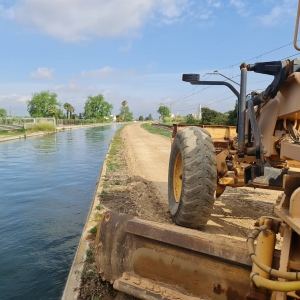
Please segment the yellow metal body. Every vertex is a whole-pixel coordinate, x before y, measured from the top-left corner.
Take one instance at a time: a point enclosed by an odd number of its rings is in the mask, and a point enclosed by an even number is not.
[[[257,241],[255,253],[259,260],[266,265],[270,267],[272,266],[272,263],[275,245],[276,239],[276,234],[272,231],[268,229],[267,230],[267,234],[264,234],[262,231],[259,235]],[[269,279],[269,274],[263,271],[258,267],[254,264],[252,270],[254,272],[259,274],[259,276],[264,278]]]

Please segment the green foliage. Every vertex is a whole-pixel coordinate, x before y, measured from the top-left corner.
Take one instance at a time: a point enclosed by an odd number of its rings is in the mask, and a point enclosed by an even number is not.
[[[113,105],[105,101],[103,95],[99,94],[95,96],[90,95],[85,103],[84,112],[86,118],[94,118],[99,119],[110,115],[113,108]]]
[[[72,115],[72,113],[76,112],[75,111],[74,107],[70,104],[68,103],[64,103],[64,104],[63,106],[66,111],[67,119],[71,119]]]
[[[72,119],[79,119],[79,116],[75,113],[73,114],[72,115]]]
[[[98,210],[101,210],[105,207],[101,204],[100,204],[96,206],[97,211]]]
[[[53,123],[54,122],[40,122],[36,124],[35,124],[28,129],[27,132],[29,133],[41,131],[47,131],[45,132],[55,131],[55,127]]]
[[[150,115],[144,119],[147,121],[153,121],[153,119],[152,114],[148,114]]]
[[[121,137],[121,133],[125,126],[122,126],[115,134],[113,139],[111,143],[110,149],[108,154],[107,165],[107,169],[108,173],[115,170],[119,169],[119,170],[126,164],[124,161],[120,161],[118,158],[118,154],[117,156],[118,151],[122,151],[121,149],[125,148],[124,147],[124,143]]]
[[[51,114],[54,118],[55,116],[58,112],[58,108],[55,106],[52,105],[48,107],[48,111],[50,115]]]
[[[97,232],[97,226],[95,226],[89,230],[89,233],[94,234],[98,233]]]
[[[121,109],[120,107],[120,112],[119,119],[122,120],[122,119],[126,121],[132,121],[133,119],[133,114],[130,110],[127,104],[127,101],[123,101],[122,104]]]
[[[92,249],[87,249],[86,252],[86,262],[91,263],[94,261],[94,254]],[[85,272],[87,271],[83,272],[82,276],[86,277],[87,276],[88,278],[93,276],[93,273],[89,272]]]
[[[142,116],[140,116],[138,120],[140,121],[144,121],[144,117]]]
[[[165,136],[171,138],[171,134],[172,135],[170,132],[166,132],[165,130],[158,128],[154,127],[151,125],[147,123],[143,124],[140,126],[151,133]]]
[[[7,111],[5,109],[1,108],[0,109],[0,118],[6,118],[7,116]]]
[[[34,93],[31,100],[27,101],[27,109],[31,117],[52,117],[53,115],[53,109],[52,111],[50,110],[54,108],[58,108],[62,105],[57,101],[57,94],[55,93],[50,93],[50,91],[43,91],[39,93]]]
[[[200,120],[195,118],[192,114],[188,114],[185,119],[185,123],[188,124],[199,124],[200,122]]]
[[[203,108],[202,109],[202,118],[201,123],[205,125],[225,125],[227,122],[227,115],[205,107]]]
[[[169,108],[166,106],[160,106],[158,110],[157,111],[162,117],[162,118],[166,117],[170,117],[171,113]]]
[[[231,110],[227,112],[228,116],[227,119],[227,123],[225,124],[235,126],[237,125],[237,118],[238,110],[238,106],[236,103],[235,106],[234,110]]]

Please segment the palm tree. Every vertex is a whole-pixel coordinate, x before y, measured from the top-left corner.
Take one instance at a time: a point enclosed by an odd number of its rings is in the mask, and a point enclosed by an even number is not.
[[[125,100],[120,104],[122,104],[124,117],[124,121],[126,122],[126,111],[125,107],[127,106],[127,101]]]
[[[68,120],[69,116],[68,118],[69,115],[69,110],[70,104],[69,103],[65,103],[63,106],[66,111],[67,117]]]
[[[69,115],[71,120],[72,113],[76,112],[75,111],[74,107],[71,105],[70,104],[69,111]]]
[[[72,113],[76,112],[75,111],[74,107],[70,104],[69,103],[65,103],[63,106],[66,111],[67,115],[67,119],[70,119],[72,114]]]
[[[49,106],[48,109],[48,113],[52,115],[53,119],[55,115],[56,114],[58,113],[58,110],[56,106],[52,105],[53,106]]]

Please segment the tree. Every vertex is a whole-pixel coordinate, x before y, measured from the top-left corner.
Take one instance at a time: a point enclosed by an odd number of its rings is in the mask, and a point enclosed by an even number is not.
[[[236,103],[235,106],[234,110],[231,110],[226,113],[228,114],[227,123],[225,124],[235,126],[237,125],[237,118],[238,110],[238,106]]]
[[[140,116],[139,119],[139,121],[144,121],[144,117],[142,116]]]
[[[149,114],[148,119],[149,121],[153,121],[153,119],[152,114]]]
[[[205,107],[203,108],[202,109],[202,118],[201,123],[205,125],[225,125],[227,121],[227,115],[224,114],[210,109],[206,107]]]
[[[31,117],[50,117],[53,115],[52,114],[49,110],[50,107],[55,107],[59,108],[61,105],[57,100],[57,94],[55,93],[50,93],[50,91],[43,91],[39,93],[34,93],[31,100],[27,101],[27,109]]]
[[[188,114],[185,118],[185,123],[188,124],[199,124],[199,119],[196,119],[192,114]]]
[[[124,101],[123,100],[122,105],[120,109],[120,115],[123,115],[123,118],[125,122],[127,121],[131,121],[133,118],[133,114],[130,110],[127,104],[127,101]]]
[[[0,109],[0,118],[6,118],[7,116],[7,111],[5,109],[1,108]]]
[[[170,117],[171,113],[169,108],[166,106],[160,106],[158,110],[156,111],[161,115],[163,122],[164,120],[165,117]]]
[[[124,117],[125,123],[126,121],[126,113],[125,108],[127,105],[127,101],[125,100],[120,104],[122,104]]]
[[[71,119],[72,113],[76,112],[75,111],[74,107],[70,104],[69,103],[65,103],[63,106],[66,111],[67,119]]]
[[[58,108],[55,106],[49,106],[48,109],[49,114],[53,115],[51,116],[54,117],[58,112]]]
[[[105,101],[103,95],[99,94],[95,96],[88,96],[88,98],[85,103],[84,110],[84,114],[86,118],[98,118],[96,119],[103,118],[104,116],[108,116],[110,115],[113,108],[113,105]]]

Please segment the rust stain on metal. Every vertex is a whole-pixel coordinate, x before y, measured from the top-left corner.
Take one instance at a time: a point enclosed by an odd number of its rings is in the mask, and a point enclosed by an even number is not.
[[[240,300],[245,299],[249,284],[249,272],[237,266],[232,266],[224,262],[213,260],[208,257],[202,257],[197,261],[189,260],[191,261],[181,259],[179,254],[175,251],[172,256],[172,250],[161,252],[156,250],[144,249],[139,249],[134,253],[133,260],[133,269],[135,273],[144,278],[148,278],[157,282],[163,282],[170,286],[178,288],[186,293],[201,297],[206,296],[220,295],[217,299]],[[148,286],[148,290],[155,290],[155,286]],[[215,284],[216,280],[221,283]]]

